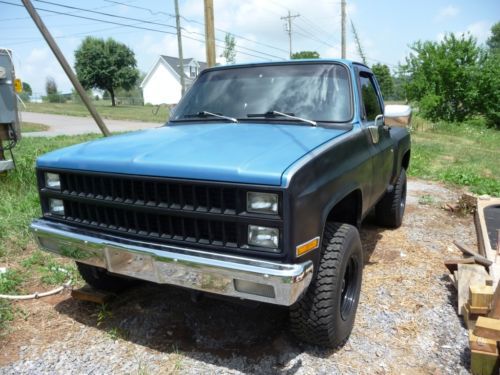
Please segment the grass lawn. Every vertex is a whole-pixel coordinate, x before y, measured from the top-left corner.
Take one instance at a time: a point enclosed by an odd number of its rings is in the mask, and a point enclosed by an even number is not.
[[[49,128],[49,126],[42,124],[35,123],[29,122],[22,122],[21,125],[21,132],[36,132],[47,131]]]
[[[106,119],[129,120],[161,123],[166,121],[168,117],[169,111],[164,105],[160,107],[148,105],[143,106],[139,105],[118,105],[113,108],[108,100],[100,100],[93,102],[101,116]],[[25,111],[32,112],[66,115],[84,117],[91,117],[83,104],[68,102],[66,103],[27,103]]]
[[[419,125],[417,130],[412,133],[412,154],[410,164],[409,174],[420,178],[437,180],[454,185],[468,186],[471,191],[478,194],[488,194],[500,197],[500,131],[493,129],[489,129],[472,120],[459,125],[454,125],[446,123],[440,123],[432,125],[423,121],[417,117],[415,122]]]
[[[52,138],[23,138],[14,150],[17,161],[17,169],[0,178],[0,267],[7,267],[7,273],[0,274],[0,294],[8,294],[38,291],[43,288],[47,289],[63,283],[71,273],[73,280],[79,280],[73,263],[38,251],[28,231],[29,222],[40,215],[40,210],[34,168],[36,157],[51,150],[97,138],[97,134],[83,136],[63,136]],[[413,131],[413,138],[411,166],[409,172],[411,176],[442,181],[446,183],[467,186],[474,192],[500,196],[500,132],[468,124],[457,127],[445,124],[439,124],[433,127],[425,126],[425,130]],[[0,337],[8,326],[6,323],[22,312],[4,300],[0,300]]]

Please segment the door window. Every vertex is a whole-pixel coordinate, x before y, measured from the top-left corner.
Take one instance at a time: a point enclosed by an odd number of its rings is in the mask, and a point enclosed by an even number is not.
[[[360,82],[364,113],[366,121],[374,121],[377,115],[381,114],[382,112],[376,89],[375,88],[373,80],[371,76],[367,74],[366,75],[362,73],[360,76]]]

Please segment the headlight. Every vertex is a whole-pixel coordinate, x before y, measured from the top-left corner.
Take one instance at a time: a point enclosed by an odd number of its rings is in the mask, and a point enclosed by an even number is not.
[[[277,228],[257,226],[253,225],[248,225],[248,245],[263,247],[274,249],[278,249],[279,239],[279,229]]]
[[[64,205],[62,200],[58,199],[51,199],[53,198],[49,199],[49,211],[51,214],[63,216],[65,214],[64,209]]]
[[[59,174],[47,172],[45,174],[45,186],[48,188],[56,190],[60,190],[61,189],[60,178]]]
[[[253,192],[247,192],[247,211],[250,212],[270,214],[278,214],[278,194],[269,193]]]

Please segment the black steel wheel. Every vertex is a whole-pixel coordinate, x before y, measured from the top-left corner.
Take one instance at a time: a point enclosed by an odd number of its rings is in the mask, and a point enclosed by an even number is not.
[[[402,224],[404,214],[406,205],[407,185],[407,179],[405,169],[402,168],[397,181],[392,191],[385,194],[383,198],[378,202],[375,208],[376,221],[379,225],[391,228],[399,228]]]

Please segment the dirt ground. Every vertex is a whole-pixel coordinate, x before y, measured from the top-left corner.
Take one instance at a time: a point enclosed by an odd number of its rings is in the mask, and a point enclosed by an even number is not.
[[[251,305],[210,298],[193,301],[189,292],[171,287],[143,284],[120,295],[104,308],[93,304],[72,299],[67,292],[50,298],[17,303],[16,307],[22,312],[13,324],[9,335],[1,339],[0,374],[83,374],[128,373],[132,374],[207,373],[360,374],[449,374],[468,373],[469,355],[466,330],[456,314],[456,295],[442,263],[443,259],[459,255],[459,251],[449,248],[454,238],[472,247],[477,245],[472,216],[461,217],[442,209],[443,204],[456,202],[461,192],[448,189],[438,184],[419,180],[410,180],[407,209],[403,226],[397,230],[387,230],[376,227],[367,219],[360,231],[366,256],[361,297],[354,330],[347,344],[338,351],[324,350],[298,342],[289,334],[286,309],[262,304]]]

